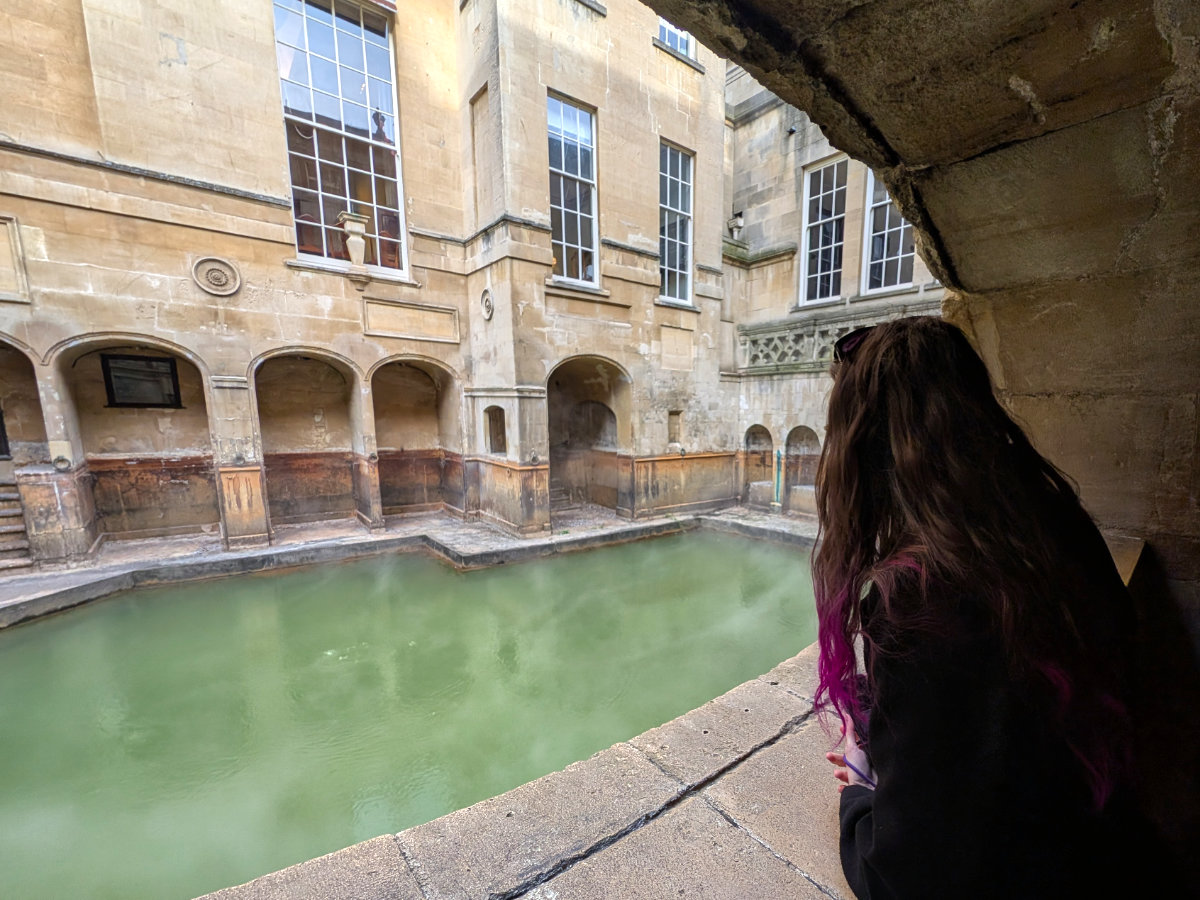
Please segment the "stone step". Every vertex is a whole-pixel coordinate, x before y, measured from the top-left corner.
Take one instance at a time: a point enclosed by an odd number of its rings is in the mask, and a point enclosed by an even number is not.
[[[0,559],[9,559],[17,557],[28,557],[28,552],[29,544],[27,540],[7,540],[5,541],[0,541]]]
[[[17,557],[5,559],[0,559],[0,571],[28,567],[32,565],[32,560],[27,557]]]
[[[26,526],[23,521],[18,523],[0,523],[0,535],[7,534],[14,534],[18,533],[23,534],[27,531]]]
[[[0,501],[13,501],[20,502],[20,492],[5,490],[5,488],[10,486],[0,485]]]
[[[18,505],[13,508],[0,508],[0,518],[5,518],[22,517],[23,513],[22,508]]]

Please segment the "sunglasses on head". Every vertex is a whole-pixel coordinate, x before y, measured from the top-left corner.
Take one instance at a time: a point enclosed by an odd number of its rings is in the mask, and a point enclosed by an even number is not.
[[[867,336],[876,326],[872,325],[858,328],[851,331],[837,340],[833,347],[833,361],[839,363],[848,361],[851,356]]]

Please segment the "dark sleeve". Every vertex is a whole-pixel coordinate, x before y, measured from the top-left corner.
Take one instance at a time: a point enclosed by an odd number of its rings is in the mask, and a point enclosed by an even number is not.
[[[955,897],[980,896],[981,875],[989,869],[985,854],[995,855],[995,844],[988,844],[1004,826],[1006,769],[1013,763],[1005,748],[1006,704],[1010,702],[1000,654],[976,639],[925,635],[916,646],[893,647],[887,655],[875,654],[873,663],[874,699],[868,733],[868,746],[879,787],[874,792],[860,786],[848,786],[840,796],[840,852],[846,878],[860,900],[888,898]]]

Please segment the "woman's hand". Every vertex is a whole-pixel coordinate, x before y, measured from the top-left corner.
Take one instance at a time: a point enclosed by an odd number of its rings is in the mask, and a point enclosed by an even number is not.
[[[824,755],[828,761],[835,766],[834,777],[841,783],[838,787],[839,794],[848,784],[859,784],[873,791],[876,786],[875,777],[866,754],[858,745],[853,725],[846,722],[845,747],[844,753],[828,752]]]

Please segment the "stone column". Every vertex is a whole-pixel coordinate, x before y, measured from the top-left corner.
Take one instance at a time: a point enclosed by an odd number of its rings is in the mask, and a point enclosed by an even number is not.
[[[86,462],[71,393],[62,372],[56,363],[34,366],[45,427],[51,464],[19,466],[13,471],[24,513],[31,556],[39,561],[80,557],[89,553],[97,538],[92,481]]]
[[[270,542],[271,530],[260,442],[255,430],[255,419],[249,382],[246,377],[234,375],[212,375],[210,379],[210,419],[223,540],[227,548],[264,545]]]
[[[350,402],[350,416],[353,457],[352,481],[357,517],[372,530],[382,530],[385,526],[382,509],[373,401],[370,382],[365,382],[352,387]]]

